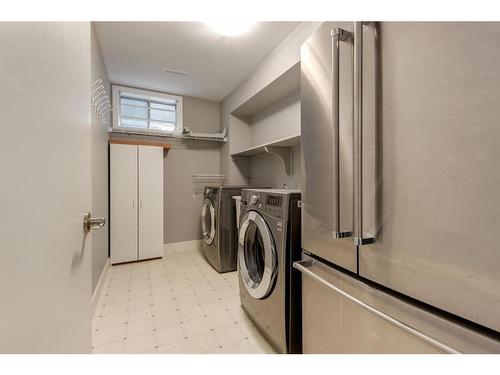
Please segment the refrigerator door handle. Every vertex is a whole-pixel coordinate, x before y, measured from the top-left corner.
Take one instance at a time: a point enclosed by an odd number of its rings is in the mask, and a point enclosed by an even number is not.
[[[363,220],[363,159],[362,155],[363,145],[363,26],[364,22],[354,22],[354,31],[353,35],[354,43],[354,130],[355,137],[354,146],[354,174],[355,178],[354,187],[354,205],[355,209],[354,216],[354,245],[359,246],[375,243],[375,237],[364,237]]]
[[[351,237],[353,233],[350,231],[342,231],[341,227],[340,198],[340,112],[339,108],[340,104],[340,84],[339,80],[340,70],[340,41],[346,41],[353,36],[351,32],[338,27],[331,30],[332,42],[332,63],[333,77],[332,94],[333,104],[332,102],[333,114],[332,118],[333,120],[334,146],[334,169],[335,182],[333,187],[334,207],[334,224],[333,237],[337,239]]]
[[[403,330],[444,351],[445,352],[453,354],[462,354],[459,351],[435,339],[403,322],[396,319],[373,307],[358,299],[329,282],[314,272],[309,269],[315,262],[315,260],[307,259],[308,260],[297,261],[293,263],[293,267],[298,270],[304,275],[318,282],[329,289],[358,306],[394,325]]]

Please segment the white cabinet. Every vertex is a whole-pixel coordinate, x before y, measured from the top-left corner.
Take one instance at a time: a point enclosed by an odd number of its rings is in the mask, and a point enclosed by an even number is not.
[[[134,146],[111,144],[110,147],[110,229],[111,263],[117,263],[138,260],[138,172],[137,164],[138,158],[138,146]]]
[[[163,233],[164,229],[163,224],[164,207],[163,202],[163,148],[159,147],[143,146],[138,146],[139,154],[138,172],[139,192],[139,259],[145,259],[157,257],[162,255],[163,243]]]
[[[112,264],[162,257],[163,248],[163,148],[151,146],[110,144],[110,222],[111,260]]]

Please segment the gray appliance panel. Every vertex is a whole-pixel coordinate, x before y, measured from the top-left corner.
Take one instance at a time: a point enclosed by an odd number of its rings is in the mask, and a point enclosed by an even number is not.
[[[215,239],[210,246],[202,241],[204,253],[209,263],[220,273],[234,271],[236,270],[237,236],[235,202],[231,196],[241,194],[241,190],[247,186],[206,186],[204,190],[205,197],[211,200],[215,210]]]
[[[202,241],[203,251],[208,262],[219,272],[221,272],[221,267],[219,257],[219,249],[218,244],[219,240],[218,221],[218,200],[216,199],[217,195],[205,194],[205,198],[209,199],[211,201],[215,211],[215,213],[213,221],[215,221],[215,236],[213,240],[209,246],[205,241]]]
[[[240,276],[239,281],[241,302],[243,307],[258,329],[278,353],[300,353],[302,348],[301,335],[301,322],[300,299],[300,277],[292,277],[292,262],[300,257],[300,248],[291,248],[298,245],[300,236],[296,231],[300,223],[300,208],[298,204],[300,197],[300,191],[291,189],[284,191],[273,189],[244,189],[241,194],[243,202],[248,202],[241,207],[241,219],[249,211],[257,211],[265,221],[272,236],[276,251],[278,268],[275,284],[268,296],[262,299],[253,298],[248,292]],[[266,195],[280,195],[283,199],[282,206],[278,207],[266,205]],[[258,195],[258,200],[254,204],[250,203],[252,195]],[[294,298],[290,297],[290,293],[296,293]],[[291,319],[298,320],[291,323]]]
[[[251,296],[247,290],[241,277],[239,277],[239,287],[242,306],[248,315],[262,334],[279,353],[287,353],[286,328],[286,304],[285,294],[286,278],[284,270],[286,265],[285,250],[286,252],[286,232],[288,224],[285,220],[282,225],[282,231],[277,231],[277,224],[278,220],[260,211],[257,207],[246,209],[245,212],[252,210],[257,211],[264,219],[269,228],[275,246],[278,268],[274,286],[268,296],[262,299],[256,299]]]
[[[431,313],[423,309],[394,297],[307,256],[302,261],[295,264],[302,273],[303,303],[303,353],[435,353],[450,352],[471,353],[500,353],[500,342]]]
[[[231,197],[241,194],[241,187],[224,187],[219,190],[218,211],[218,221],[217,230],[218,236],[217,240],[218,244],[218,255],[220,268],[220,272],[228,272],[237,270],[236,259],[238,244],[237,245],[238,230],[236,222],[236,201]]]
[[[500,110],[500,23],[400,23],[382,22],[377,33],[374,25],[364,26],[364,69],[363,156],[365,165],[363,182],[364,232],[376,236],[376,243],[359,248],[359,272],[361,276],[434,306],[500,332],[500,166]],[[377,91],[376,36],[379,41],[378,105],[373,96]],[[306,237],[311,227],[306,219]]]
[[[334,153],[336,149],[335,134],[333,127],[333,83],[332,31],[336,26],[352,32],[353,22],[324,23],[301,47],[301,145],[303,166],[302,171],[302,248],[353,272],[357,272],[357,250],[352,244],[352,238],[334,239],[333,232],[335,227],[336,197],[334,187],[336,180]],[[342,231],[353,231],[353,76],[353,46],[351,38],[340,43],[339,70],[339,153],[340,223]]]

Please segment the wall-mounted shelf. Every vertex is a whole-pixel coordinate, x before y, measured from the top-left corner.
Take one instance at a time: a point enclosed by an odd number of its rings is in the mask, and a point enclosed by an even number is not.
[[[237,116],[250,117],[258,113],[268,106],[290,95],[295,92],[298,92],[300,88],[300,62],[298,62],[289,69],[242,104],[230,114]]]
[[[214,142],[219,142],[223,143],[227,142],[227,138],[225,135],[225,128],[223,132],[224,136],[220,138],[217,134],[212,137],[208,136],[204,136],[184,134],[176,134],[166,135],[168,134],[147,130],[143,131],[137,130],[129,130],[125,131],[116,129],[109,127],[108,132],[113,135],[113,134],[117,135],[142,136],[150,136],[166,138],[174,139],[189,140],[201,141]],[[200,133],[192,133],[195,134],[202,134]]]
[[[226,177],[226,175],[214,174],[193,174],[192,177],[193,178],[193,182],[210,182],[217,181],[220,186]]]
[[[290,176],[293,172],[293,161],[292,148],[300,145],[300,135],[295,135],[290,137],[284,138],[239,151],[231,154],[231,157],[249,157],[266,153],[275,155],[279,157],[283,163],[286,174]]]
[[[276,147],[281,147],[290,148],[295,147],[300,145],[300,135],[296,135],[284,138],[273,141],[260,145],[239,151],[231,154],[231,156],[254,156],[259,154],[266,153],[265,148],[269,146]]]

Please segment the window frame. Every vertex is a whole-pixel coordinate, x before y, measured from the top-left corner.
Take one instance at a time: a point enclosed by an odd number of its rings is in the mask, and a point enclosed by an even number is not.
[[[183,96],[175,95],[150,90],[134,88],[120,85],[112,85],[113,109],[113,129],[122,132],[128,133],[127,132],[164,135],[176,135],[183,133]],[[171,131],[147,128],[124,126],[120,126],[121,112],[121,102],[122,92],[124,96],[129,96],[132,98],[145,99],[151,101],[162,101],[167,100],[176,102],[176,117],[175,130]],[[152,120],[149,117],[148,122]]]

